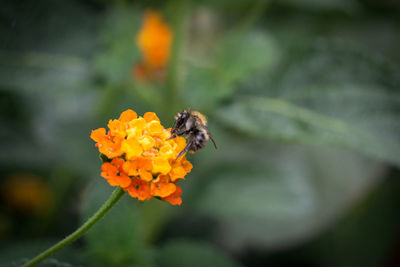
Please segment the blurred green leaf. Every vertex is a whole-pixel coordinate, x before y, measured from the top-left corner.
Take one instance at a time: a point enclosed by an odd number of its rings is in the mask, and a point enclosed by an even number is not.
[[[158,260],[158,266],[163,266],[167,267],[171,266],[178,267],[185,267],[190,266],[194,267],[215,266],[222,267],[227,266],[228,267],[240,266],[240,265],[228,257],[220,250],[213,246],[206,243],[187,240],[175,240],[169,242],[162,247],[160,253]]]
[[[282,39],[283,46],[287,43],[300,43],[295,47],[290,46],[285,48],[286,52],[274,69],[269,72],[258,73],[251,79],[245,81],[240,84],[239,91],[246,94],[255,94],[270,97],[279,97],[288,98],[307,97],[311,93],[321,96],[325,93],[330,94],[336,94],[341,93],[345,96],[346,90],[353,94],[357,89],[361,99],[359,104],[356,99],[352,99],[354,108],[357,108],[357,104],[363,105],[362,100],[364,91],[366,95],[374,93],[383,95],[391,93],[396,94],[400,84],[400,80],[397,74],[399,68],[388,59],[364,47],[355,45],[350,42],[335,42],[331,40],[319,39],[311,44],[309,40],[305,40],[297,37],[292,40]]]
[[[264,32],[258,31],[252,32],[241,32],[228,35],[219,43],[218,50],[216,57],[216,76],[223,81],[229,84],[237,82],[252,76],[255,72],[259,71],[265,72],[269,70],[277,60],[279,55],[279,50],[272,37]]]
[[[83,155],[90,150],[81,150],[88,145],[88,121],[93,113],[93,104],[96,99],[93,89],[92,71],[88,63],[97,43],[96,37],[97,16],[81,2],[70,2],[56,3],[49,1],[37,3],[30,1],[23,3],[4,3],[7,7],[7,15],[3,14],[7,22],[1,28],[6,41],[0,44],[0,91],[11,92],[21,98],[21,103],[12,107],[18,110],[26,110],[30,123],[25,123],[16,129],[5,123],[1,145],[0,159],[11,165],[15,164],[38,168],[49,168],[49,166],[62,165],[78,169],[84,172],[88,171],[88,164]]]
[[[271,90],[279,95],[295,94],[311,85],[318,86],[336,85],[337,90],[342,84],[346,85],[350,84],[368,88],[377,87],[385,91],[391,90],[396,91],[400,83],[400,79],[396,74],[399,68],[387,58],[377,52],[360,45],[356,45],[350,41],[336,41],[328,39],[319,39],[311,44],[302,39],[297,41],[302,45],[291,49],[274,72],[270,76],[266,75],[260,78],[267,84],[273,87]],[[259,91],[263,91],[264,88],[261,82]]]
[[[220,121],[225,124],[246,134],[280,141],[313,144],[328,144],[344,146],[391,163],[400,165],[400,145],[398,137],[389,138],[384,129],[379,129],[379,133],[369,131],[359,123],[355,122],[356,117],[341,119],[336,118],[333,116],[343,108],[339,105],[329,107],[333,109],[330,115],[325,115],[310,108],[301,107],[279,99],[260,97],[243,97],[230,105],[220,109],[217,114]],[[322,99],[314,99],[315,103],[321,106],[328,105]],[[373,110],[367,110],[365,109],[363,114],[364,120],[368,120],[368,112],[372,111],[370,115],[374,115]],[[398,103],[400,102],[397,98],[393,97],[393,101]],[[378,102],[379,98],[373,97],[370,101],[374,100]],[[388,102],[388,98],[384,97],[380,100]],[[350,116],[353,114],[346,114]]]
[[[307,148],[299,146],[295,148],[285,149],[281,148],[262,151],[263,147],[259,146],[253,152],[254,156],[252,160],[243,158],[242,162],[231,160],[222,165],[204,172],[202,176],[203,182],[200,190],[193,201],[193,205],[205,214],[219,220],[220,224],[217,233],[217,238],[226,246],[234,250],[239,250],[249,246],[259,246],[275,248],[292,244],[311,237],[334,222],[341,215],[378,180],[382,171],[382,166],[373,161],[362,159],[351,153],[333,149]],[[233,148],[229,153],[237,153]]]
[[[225,36],[217,43],[218,47],[217,51],[210,57],[202,58],[197,61],[193,58],[188,64],[188,69],[186,83],[186,97],[190,105],[199,109],[204,110],[211,109],[217,102],[234,94],[235,85],[239,82],[249,78],[255,73],[268,71],[276,62],[279,52],[272,38],[261,32],[249,32],[245,34],[229,34]]]

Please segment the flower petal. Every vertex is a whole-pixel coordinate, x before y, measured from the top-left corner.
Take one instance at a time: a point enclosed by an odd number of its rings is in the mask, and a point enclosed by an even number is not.
[[[153,175],[149,172],[148,171],[140,170],[139,173],[141,179],[147,182],[151,181],[153,179]]]
[[[134,111],[130,109],[129,109],[125,111],[121,113],[121,114],[119,118],[120,121],[123,122],[128,122],[132,120],[137,118],[137,113]]]
[[[142,154],[143,152],[143,150],[139,142],[134,138],[130,138],[125,140],[122,142],[121,150],[126,153],[126,157],[127,159],[131,159]]]
[[[129,195],[142,201],[147,199],[151,199],[152,197],[150,188],[149,183],[137,178],[133,178],[132,181],[131,185],[127,188],[126,188],[129,194]]]
[[[155,174],[159,173],[163,174],[167,174],[171,169],[171,165],[169,163],[167,159],[161,158],[155,158],[153,161],[153,173]]]
[[[176,185],[173,183],[171,183],[164,179],[158,179],[158,181],[156,182],[152,182],[151,185],[151,193],[153,196],[166,197],[172,194],[176,189]]]
[[[144,150],[148,150],[154,147],[155,145],[155,143],[154,139],[150,136],[142,136],[142,137],[138,139],[138,140],[141,145],[143,149]]]
[[[146,112],[143,116],[143,118],[147,121],[145,122],[149,122],[154,120],[160,122],[159,118],[157,116],[154,112]]]
[[[161,199],[164,201],[167,201],[171,203],[173,205],[181,205],[182,201],[181,197],[180,197],[182,193],[182,189],[178,186],[176,186],[176,188],[175,192],[170,195]]]
[[[175,181],[175,180],[184,178],[184,176],[185,176],[187,172],[185,170],[182,166],[178,166],[178,167],[173,168],[169,174],[171,179],[171,181]]]

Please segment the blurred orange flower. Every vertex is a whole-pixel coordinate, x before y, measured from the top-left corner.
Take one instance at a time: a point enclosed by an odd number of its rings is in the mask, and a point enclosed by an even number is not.
[[[142,80],[151,80],[158,79],[164,76],[165,71],[165,67],[169,60],[173,34],[168,24],[165,23],[160,13],[151,10],[146,12],[144,14],[142,27],[139,32],[136,38],[136,42],[142,55],[142,61],[133,67],[133,74],[138,78]]]
[[[151,112],[145,113],[143,117],[137,115],[134,111],[129,109],[121,114],[119,120],[110,120],[108,124],[109,131],[104,128],[100,128],[92,131],[91,138],[95,141],[100,153],[104,154],[109,160],[103,163],[101,170],[101,176],[104,177],[111,186],[119,186],[133,197],[141,201],[150,199],[156,197],[169,202],[174,205],[180,205],[182,201],[180,197],[181,193],[181,188],[175,185],[180,179],[184,179],[185,175],[191,171],[192,165],[184,156],[176,159],[179,152],[183,150],[186,145],[186,140],[182,137],[177,137],[171,140],[167,140],[171,135],[169,130],[163,127],[155,113]]]
[[[51,206],[53,198],[52,193],[48,185],[35,175],[28,173],[17,173],[7,178],[2,184],[2,197],[7,205],[12,209],[19,212],[27,214],[39,214],[47,211]]]

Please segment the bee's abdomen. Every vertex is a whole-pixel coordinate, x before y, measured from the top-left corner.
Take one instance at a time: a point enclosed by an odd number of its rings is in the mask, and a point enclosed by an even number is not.
[[[204,148],[208,140],[208,136],[206,132],[204,131],[198,131],[192,136],[191,140],[193,140],[193,144],[191,145],[190,152],[196,152]]]

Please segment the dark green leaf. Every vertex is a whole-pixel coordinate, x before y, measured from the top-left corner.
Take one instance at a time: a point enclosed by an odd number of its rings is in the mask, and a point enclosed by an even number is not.
[[[326,115],[316,112],[310,108],[301,107],[279,99],[260,97],[243,97],[238,101],[218,111],[217,115],[220,121],[231,127],[249,135],[287,142],[314,144],[326,144],[337,145],[347,147],[391,163],[400,165],[400,145],[398,135],[394,135],[390,139],[384,129],[379,129],[379,132],[372,132],[359,124],[355,123],[354,118],[339,119],[331,115]],[[342,108],[339,106],[332,106],[333,109],[332,114],[336,114]],[[364,118],[368,120],[368,110],[365,110]],[[326,103],[321,101],[319,105],[323,106]]]

